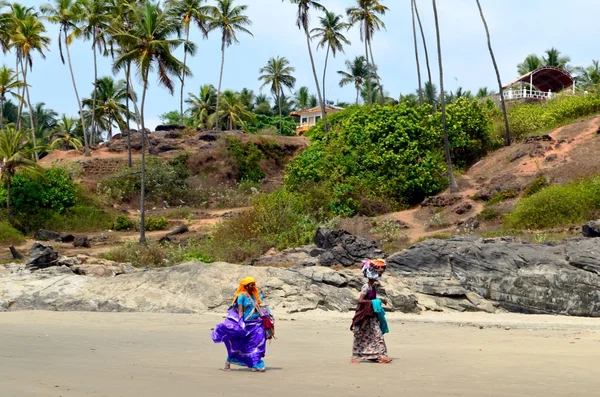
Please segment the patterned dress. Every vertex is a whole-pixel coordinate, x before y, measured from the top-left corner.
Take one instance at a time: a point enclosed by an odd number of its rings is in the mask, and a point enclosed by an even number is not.
[[[367,317],[353,328],[354,338],[352,358],[358,360],[376,360],[383,357],[387,357],[387,349],[378,318],[374,315]],[[365,294],[365,299],[372,300],[376,299],[376,292],[375,287],[371,288],[368,283],[361,288],[361,294]]]

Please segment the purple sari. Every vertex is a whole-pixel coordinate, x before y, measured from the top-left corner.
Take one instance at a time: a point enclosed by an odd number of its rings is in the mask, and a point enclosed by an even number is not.
[[[263,358],[266,353],[266,338],[262,320],[260,317],[255,320],[245,320],[239,316],[236,310],[232,306],[229,310],[226,318],[224,322],[216,326],[211,336],[215,343],[225,343],[228,353],[228,358],[226,362],[255,369],[263,369],[264,365]]]

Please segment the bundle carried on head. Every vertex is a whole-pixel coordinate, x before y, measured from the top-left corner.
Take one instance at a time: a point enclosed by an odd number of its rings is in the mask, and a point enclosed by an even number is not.
[[[381,276],[386,269],[386,264],[385,260],[381,259],[372,259],[374,260],[367,259],[362,262],[361,269],[364,276],[370,279],[379,280]]]
[[[246,292],[246,286],[249,284],[256,284],[255,278],[251,277],[247,277],[241,280],[239,285],[234,295],[232,305],[235,305],[237,300],[240,295]],[[258,287],[255,287],[253,291],[252,290],[252,295],[259,306],[261,304],[260,293]]]

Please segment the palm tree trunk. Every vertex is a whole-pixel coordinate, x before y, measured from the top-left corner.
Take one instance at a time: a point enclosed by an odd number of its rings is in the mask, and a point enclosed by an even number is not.
[[[97,95],[98,69],[97,68],[96,40],[96,30],[94,27],[92,50],[93,48],[94,70],[94,88],[92,104],[92,116],[90,137],[91,145],[95,144],[96,133],[95,128],[96,130],[96,122],[95,118]]]
[[[418,10],[417,4],[415,0],[414,5],[414,9],[417,19],[419,26],[424,48],[426,62],[426,66],[428,74],[428,80],[430,85],[433,85],[429,59],[426,41],[423,28]]]
[[[27,67],[25,62],[25,66],[23,70],[23,75],[24,87],[29,111],[30,129],[31,127],[32,140],[34,147],[37,147],[35,132],[35,127],[33,117],[33,110],[30,99],[29,90],[27,86]],[[34,151],[36,161],[39,161],[39,155],[36,149],[35,153]]]
[[[450,190],[453,194],[459,191],[457,183],[453,172],[453,168],[450,153],[450,148],[447,127],[445,99],[445,95],[443,83],[443,66],[441,50],[441,45],[439,25],[436,0],[432,0],[435,21],[438,55],[440,78],[440,98],[442,114],[442,120],[444,140],[447,164],[450,182]]]
[[[142,143],[141,166],[141,184],[140,219],[140,244],[146,245],[145,224],[145,155],[146,150],[145,149],[146,143],[145,134],[144,113],[145,101],[147,89],[147,84],[148,72],[146,72],[146,76],[144,76],[144,82],[142,98],[141,105],[141,133]]]
[[[16,129],[19,130],[21,126],[21,118],[23,106],[23,101],[21,100],[20,99],[17,114]],[[18,71],[23,69],[21,57],[20,52],[21,51],[17,49],[16,61],[16,65],[17,77],[18,75]],[[21,87],[18,92],[22,99],[25,95],[25,87],[22,87],[22,91],[21,92]]]
[[[132,161],[131,142],[130,119],[130,109],[129,105],[130,89],[130,63],[127,63],[125,71],[126,75],[126,88],[127,92],[126,99],[126,112],[127,110],[126,119],[127,136],[128,158],[128,167],[132,169]]]
[[[311,62],[312,70],[316,85],[319,101],[321,108],[322,117],[324,124],[324,129],[327,134],[328,131],[328,126],[326,116],[326,110],[324,100],[321,91],[315,66],[314,59],[312,52],[309,32],[307,26],[304,27],[306,37],[307,45]]]
[[[83,111],[81,103],[76,85],[70,54],[69,46],[67,42],[67,32],[63,32],[66,50],[67,54],[70,73],[74,90],[78,104],[80,116],[80,121],[82,126],[84,141],[84,153],[85,157],[91,157],[89,142],[86,130]]]
[[[282,134],[282,118],[281,99],[281,93],[282,92],[278,91],[277,98],[279,114],[279,119],[280,128],[279,130],[281,136]]]
[[[503,93],[503,88],[499,71],[491,43],[491,39],[487,23],[479,0],[476,0],[479,10],[481,18],[485,28],[487,39],[488,47],[495,71],[499,88],[499,92],[504,119],[505,124],[506,134],[505,142],[506,146],[510,146],[512,142],[507,112],[505,101]]]
[[[412,0],[411,3],[412,23],[415,54],[416,63],[418,79],[418,87],[419,103],[422,107],[423,103],[423,97],[422,84],[420,68],[418,49],[418,45],[416,29],[415,18],[415,9],[414,11],[415,4],[415,0]]]
[[[0,130],[4,129],[3,128],[3,110],[5,99],[5,97],[4,96],[0,96]]]
[[[7,179],[6,186],[6,192],[7,218],[9,223],[12,224],[13,220],[10,205],[10,201],[11,181],[11,177],[10,175]]]
[[[383,87],[382,87],[380,79],[379,74],[377,71],[375,75],[376,76],[378,87],[379,85],[380,99],[381,103],[383,104],[385,97],[384,99]],[[373,54],[372,49],[371,42],[369,39],[369,49],[371,57],[371,60],[375,69],[375,63]]]
[[[225,57],[225,42],[223,39],[222,44],[222,56],[220,72],[219,82],[217,94],[216,105],[216,122],[215,129],[220,132],[220,112],[219,108],[220,100],[220,96],[222,84],[222,80],[224,67]]]
[[[366,38],[364,39],[365,49],[365,55],[367,70],[368,75],[367,76],[366,86],[369,106],[372,107],[373,104],[371,92],[371,85],[369,82],[371,79],[371,69],[369,61],[368,43]]]
[[[184,123],[184,112],[183,108],[184,104],[184,90],[185,74],[187,58],[187,51],[185,51],[185,45],[184,47],[184,52],[183,67],[184,71],[182,73],[181,80],[180,103],[180,112],[181,124],[183,127]],[[189,25],[186,28],[186,41],[190,42],[189,41],[190,28]]]
[[[359,100],[360,88],[357,87],[356,92],[356,103],[358,106]]]
[[[323,97],[326,102],[326,90],[325,86],[326,82],[326,75],[328,63],[328,58],[331,47],[331,45],[328,45],[326,55],[324,67],[323,78]]]

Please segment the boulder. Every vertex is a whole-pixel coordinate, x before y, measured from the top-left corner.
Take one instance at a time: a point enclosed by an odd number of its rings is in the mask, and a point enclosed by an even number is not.
[[[25,267],[33,270],[45,268],[53,266],[57,266],[57,261],[60,253],[54,251],[53,247],[49,245],[47,246],[41,244],[37,242],[32,245],[29,251],[29,259],[25,262]]]
[[[422,207],[447,207],[452,206],[462,200],[462,196],[458,195],[440,195],[436,196],[431,196],[424,200],[421,204]]]
[[[595,220],[597,221],[591,221],[582,226],[582,233],[584,237],[593,238],[595,238],[600,237],[600,220]]]
[[[343,230],[332,230],[321,226],[317,231],[314,240],[315,245],[326,252],[320,253],[319,264],[325,266],[339,265],[346,266],[359,265],[364,259],[375,258],[381,258],[387,255],[378,248],[377,244],[374,240],[355,236]]]
[[[164,137],[168,139],[180,139],[182,136],[182,134],[178,132],[172,131],[170,131],[165,133]]]
[[[45,229],[41,229],[34,233],[34,239],[40,241],[54,241],[60,238],[60,234],[55,232],[46,230]]]
[[[178,147],[175,144],[166,142],[162,142],[156,146],[156,150],[158,153],[162,153],[170,151],[177,150]]]
[[[463,215],[469,212],[470,212],[473,207],[473,205],[472,204],[468,202],[464,202],[464,203],[459,204],[452,209],[453,212],[459,215]]]
[[[313,245],[309,245],[303,247],[287,249],[279,252],[274,249],[270,250],[259,258],[252,260],[250,264],[254,266],[291,267],[297,267],[316,266],[319,262],[319,256],[326,251],[321,249],[320,249]]]
[[[76,248],[91,248],[91,244],[87,236],[78,236],[74,239],[73,244],[73,246]]]
[[[59,238],[56,240],[63,243],[70,243],[74,241],[75,240],[75,236],[71,234],[63,232],[61,234],[60,232]]]
[[[155,131],[169,131],[184,130],[185,128],[185,126],[176,124],[169,124],[167,125],[158,125],[155,129]]]

